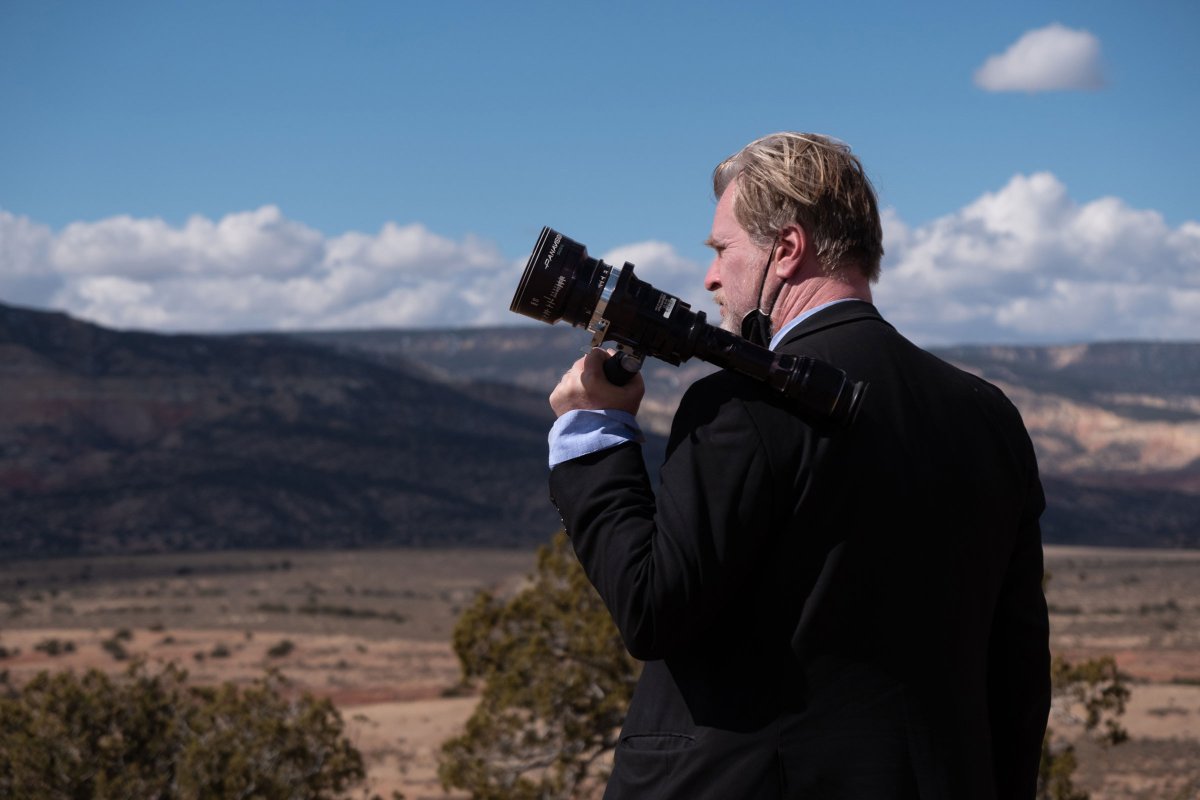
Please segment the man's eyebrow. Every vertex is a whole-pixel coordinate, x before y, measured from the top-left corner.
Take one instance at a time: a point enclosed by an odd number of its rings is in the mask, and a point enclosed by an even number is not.
[[[708,247],[714,249],[719,249],[724,246],[720,242],[710,235],[704,242],[703,244]]]

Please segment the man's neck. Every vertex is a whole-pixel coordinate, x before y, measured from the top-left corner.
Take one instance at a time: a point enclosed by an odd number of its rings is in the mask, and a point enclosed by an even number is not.
[[[794,319],[807,311],[837,300],[854,299],[873,302],[869,284],[865,278],[852,276],[847,279],[820,276],[809,278],[798,283],[786,285],[780,293],[771,315],[773,328],[778,331]]]

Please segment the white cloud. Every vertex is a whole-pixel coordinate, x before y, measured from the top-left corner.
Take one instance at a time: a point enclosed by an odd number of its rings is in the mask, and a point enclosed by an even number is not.
[[[169,326],[173,321],[170,314],[156,295],[155,286],[120,276],[101,275],[84,277],[73,282],[60,294],[60,298],[69,298],[67,306],[74,314],[90,319],[101,320],[116,327],[155,328]]]
[[[1066,187],[1052,174],[1015,175],[999,192],[986,194],[962,209],[913,230],[891,211],[884,218],[887,255],[876,298],[883,311],[899,328],[925,343],[990,342],[1037,342],[1124,338],[1200,338],[1200,224],[1191,221],[1172,229],[1157,211],[1135,209],[1111,196],[1080,205],[1069,197]]]
[[[286,220],[276,206],[265,206],[255,211],[230,214],[215,223],[200,216],[191,217],[182,228],[173,228],[160,219],[135,219],[124,215],[92,223],[79,222],[68,225],[55,240],[50,258],[65,273],[102,274],[114,271],[147,277],[184,273],[201,275],[219,272],[234,274],[247,273],[285,275],[300,272],[320,256],[324,243],[320,233],[294,221]]]
[[[329,238],[299,222],[287,219],[276,206],[265,206],[256,210],[231,214],[215,221],[197,216],[176,227],[162,220],[118,216],[94,222],[74,222],[56,234],[47,227],[0,210],[0,302],[56,307],[102,324],[164,330],[216,331],[376,326],[465,326],[509,321],[507,305],[497,298],[510,297],[523,266],[505,259],[494,244],[470,235],[460,242],[436,235],[420,224],[386,224],[375,234],[352,232]]]
[[[419,224],[388,223],[375,233],[351,232],[329,238],[268,206],[213,221],[198,216],[175,228],[161,220],[120,217],[69,225],[60,232],[0,209],[0,302],[56,308],[111,326],[163,330],[218,331],[352,327],[452,327],[517,323],[508,308],[527,255],[507,259],[492,242],[470,236],[457,240],[438,235]],[[1200,338],[1200,221],[1172,227],[1155,210],[1137,209],[1112,196],[1078,204],[1054,174],[1017,175],[997,191],[984,194],[960,210],[920,226],[910,226],[891,208],[883,216],[887,256],[875,299],[885,315],[903,331],[922,343],[1071,341],[1120,338]],[[633,262],[641,278],[712,315],[702,281],[705,268],[662,241],[644,241],[615,248],[601,256],[610,263]]]
[[[49,249],[53,240],[53,235],[49,227],[34,222],[23,216],[16,216],[0,208],[0,298],[13,304],[37,305],[43,303],[62,283],[56,271],[47,268]]]
[[[1057,23],[1045,27],[1026,32],[1002,54],[990,56],[974,74],[974,84],[988,91],[1019,91],[1034,92],[1064,90],[1097,90],[1105,85],[1100,56],[1100,41],[1088,31],[1071,29]]]

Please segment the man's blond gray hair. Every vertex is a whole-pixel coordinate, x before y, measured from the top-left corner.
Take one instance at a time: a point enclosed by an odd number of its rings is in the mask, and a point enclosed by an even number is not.
[[[772,134],[756,140],[719,164],[713,172],[713,189],[718,200],[735,181],[734,211],[738,221],[758,246],[769,248],[786,225],[799,224],[806,232],[822,268],[831,275],[847,269],[857,269],[872,282],[878,278],[883,249],[881,227],[875,192],[859,161],[844,142],[818,134],[785,132]]]

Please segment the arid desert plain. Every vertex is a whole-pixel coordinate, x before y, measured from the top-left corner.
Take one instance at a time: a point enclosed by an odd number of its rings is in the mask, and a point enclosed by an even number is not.
[[[5,562],[0,567],[0,665],[17,683],[42,670],[99,668],[115,674],[124,670],[130,657],[180,662],[196,683],[249,682],[270,667],[278,668],[296,688],[332,698],[343,714],[349,735],[368,760],[370,790],[386,796],[398,789],[410,800],[447,797],[436,777],[438,744],[458,731],[471,712],[475,698],[451,691],[461,677],[449,640],[457,615],[481,588],[502,594],[517,591],[534,564],[531,551],[463,550],[366,550],[331,552],[234,552]],[[1063,737],[1075,742],[1080,763],[1077,782],[1097,800],[1136,798],[1178,800],[1200,799],[1200,552],[1047,547],[1053,652],[1072,660],[1113,655],[1133,691],[1122,721],[1131,739],[1115,747],[1102,747],[1084,736],[1077,710],[1056,705],[1050,725]]]

